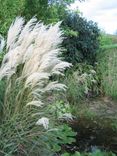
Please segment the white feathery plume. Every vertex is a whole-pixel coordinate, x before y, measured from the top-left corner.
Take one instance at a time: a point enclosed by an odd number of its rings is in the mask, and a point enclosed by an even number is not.
[[[14,24],[13,22],[9,29],[8,33],[7,44],[7,49],[10,48],[10,49],[14,48],[15,44],[19,34],[20,34],[21,31],[24,23],[24,19],[21,17],[17,17],[15,21],[14,20]]]
[[[35,17],[28,21],[27,24],[24,27],[21,33],[20,34],[18,39],[18,43],[21,43],[22,42],[23,46],[25,46],[24,44],[27,43],[27,40],[29,41],[28,37],[29,37],[29,35],[31,35],[32,32],[34,34],[35,31],[33,29],[34,29],[34,26],[35,26],[37,20]],[[38,29],[37,32],[38,32]],[[32,30],[33,30],[33,31]],[[35,37],[35,36],[34,36]]]
[[[66,85],[59,83],[57,82],[59,81],[54,81],[56,82],[50,82],[44,89],[45,93],[46,92],[53,90],[58,90],[56,91],[62,90],[66,91]]]
[[[5,45],[5,40],[3,36],[1,34],[0,37],[0,51],[1,53]]]
[[[58,118],[63,119],[69,121],[69,120],[73,120],[73,115],[70,113],[66,113],[64,114],[63,114]]]
[[[26,25],[24,25],[25,21],[22,17],[17,17],[15,21],[11,26],[8,32],[7,43],[7,49],[8,51],[4,57],[3,60],[0,71],[0,79],[7,77],[8,79],[12,78],[13,74],[18,72],[17,71],[19,66],[21,65],[20,74],[18,78],[16,79],[22,81],[24,84],[24,90],[28,88],[30,92],[27,98],[32,99],[31,101],[27,102],[27,105],[33,105],[39,107],[43,106],[44,104],[41,100],[43,94],[49,91],[54,90],[66,90],[66,86],[63,84],[59,83],[56,81],[53,82],[48,79],[54,74],[61,75],[63,75],[63,71],[67,68],[68,68],[72,65],[67,62],[62,61],[58,56],[61,52],[60,45],[61,44],[63,39],[62,34],[59,27],[60,26],[60,22],[54,25],[45,26],[43,23],[37,22],[37,20],[35,17],[30,20]],[[48,122],[45,118],[41,118],[43,119],[38,120],[37,124],[43,124],[46,129],[47,129]]]
[[[52,70],[52,74],[55,74],[60,75],[64,73],[62,73],[66,68],[70,68],[68,67],[72,66],[72,64],[62,61],[59,62],[61,63],[56,64]]]
[[[37,121],[36,124],[39,125],[43,125],[43,127],[47,130],[49,126],[49,119],[45,117],[43,117]]]
[[[36,72],[32,74],[26,79],[25,87],[29,87],[30,84],[32,87],[35,87],[38,82],[42,82],[40,81],[43,80],[47,79],[48,80],[50,75],[47,73],[42,72],[44,73],[39,72],[41,73]]]
[[[39,100],[37,101],[34,100],[34,101],[27,103],[27,106],[31,105],[39,107],[42,107],[43,105],[44,104],[40,101]]]

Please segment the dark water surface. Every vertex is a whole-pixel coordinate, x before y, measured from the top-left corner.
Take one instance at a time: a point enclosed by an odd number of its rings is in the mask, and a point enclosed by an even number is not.
[[[79,118],[79,119],[70,123],[71,127],[73,128],[76,133],[77,131],[76,141],[72,146],[68,146],[66,147],[69,152],[75,151],[79,151],[84,152],[84,151],[89,152],[96,151],[94,150],[98,149],[106,151],[112,151],[112,152],[117,154],[117,130],[113,125],[112,120],[108,118],[97,118],[93,119]]]

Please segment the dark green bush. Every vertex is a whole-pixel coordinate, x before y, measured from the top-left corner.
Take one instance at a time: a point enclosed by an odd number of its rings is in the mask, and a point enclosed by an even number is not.
[[[76,64],[84,61],[89,63],[92,64],[95,62],[96,58],[96,53],[99,47],[99,40],[100,32],[98,28],[97,24],[91,21],[87,21],[85,18],[81,17],[78,13],[73,12],[69,13],[68,13],[64,20],[62,24],[62,26],[65,32],[65,38],[63,42],[63,46],[66,50],[64,51],[63,56],[66,58],[64,59],[74,64]]]

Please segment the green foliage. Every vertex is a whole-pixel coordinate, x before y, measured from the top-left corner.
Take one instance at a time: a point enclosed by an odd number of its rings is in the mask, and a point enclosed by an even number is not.
[[[113,43],[112,44],[112,39],[109,35],[102,33],[100,36],[100,45],[101,47],[107,45],[112,45]]]
[[[33,16],[35,15],[39,21],[40,20],[41,20],[47,24],[49,23],[53,23],[59,21],[59,20],[63,20],[65,12],[66,12],[67,6],[74,2],[76,0],[63,0],[65,1],[57,0],[25,0],[24,8],[23,12],[23,16],[25,16],[28,21]]]
[[[117,131],[117,120],[113,120],[115,121],[111,122],[111,126],[114,131]]]
[[[113,35],[109,35],[104,33],[102,33],[100,37],[100,48],[106,50],[106,49],[110,49],[117,48],[117,37]]]
[[[75,79],[73,75],[74,74],[70,75],[64,78],[66,79],[64,80],[67,85],[68,83],[68,88],[66,93],[66,97],[69,103],[72,104],[76,104],[82,100],[83,100],[85,96],[84,93],[84,86],[83,85],[78,83],[76,79]]]
[[[117,73],[116,75],[117,71],[117,48],[111,48],[109,49],[110,48],[103,50],[99,53],[98,54],[98,69],[100,76],[101,82],[101,86],[102,90],[106,95],[111,97],[115,99],[117,99]]]
[[[14,106],[13,108],[14,101],[17,91],[18,90],[13,87],[10,95],[9,96],[9,107],[6,109],[3,108],[5,107],[1,107],[1,112],[3,112],[2,119],[0,122],[1,126],[0,127],[0,139],[1,137],[0,146],[0,154],[3,154],[2,153],[6,156],[15,156],[20,155],[27,156],[39,155],[44,156],[48,154],[50,156],[54,155],[55,152],[59,152],[61,150],[61,146],[64,144],[70,144],[75,141],[75,137],[76,133],[72,131],[72,130],[68,125],[58,122],[58,116],[65,113],[69,111],[69,108],[64,106],[65,105],[61,102],[62,103],[58,102],[53,107],[47,106],[49,107],[40,108],[40,112],[41,112],[39,116],[41,117],[41,113],[43,113],[51,119],[50,122],[48,131],[44,130],[42,126],[36,126],[35,124],[36,120],[36,116],[32,116],[32,114],[36,113],[36,109],[24,107],[20,110],[19,114],[18,112],[14,114],[13,112]],[[26,99],[24,97],[22,102],[24,103]],[[2,95],[1,94],[0,98],[3,99]],[[3,88],[0,88],[4,90],[4,86]],[[61,107],[63,109],[60,111]],[[57,110],[55,113],[55,109]],[[56,114],[57,111],[57,116]],[[7,121],[6,119],[7,116]]]
[[[117,43],[117,35],[109,35],[112,40],[112,43],[115,44]]]
[[[69,70],[67,74],[66,72],[66,76],[64,80],[68,87],[67,93],[65,94],[67,94],[67,98],[70,104],[73,103],[71,104],[76,104],[87,97],[94,96],[98,95],[99,93],[98,79],[99,79],[95,70],[93,66],[81,63],[80,65],[80,63],[76,65],[78,66],[76,68],[75,66],[75,71],[73,71],[73,72],[69,74]]]
[[[2,117],[2,113],[4,100],[5,90],[5,81],[1,80],[3,81],[0,81],[0,122],[2,119],[1,120]]]
[[[81,156],[81,154],[80,153],[76,151],[74,154],[65,153],[60,156]]]
[[[64,144],[70,144],[74,142],[75,142],[75,140],[76,132],[73,132],[71,128],[68,126],[64,124],[63,125],[57,126],[57,129],[59,130],[55,130],[51,132],[51,131],[47,133],[47,137],[45,141],[45,143],[50,147],[50,151],[51,149],[55,154],[55,152],[59,152],[61,149],[61,145]]]
[[[108,49],[117,48],[117,37],[115,35],[111,35],[103,33],[101,33],[100,38],[100,48],[106,50],[104,49]]]
[[[56,117],[62,119],[62,118],[64,115],[64,114],[68,113],[66,114],[70,113],[71,115],[71,108],[69,104],[64,102],[65,101],[60,100],[59,101],[55,101],[54,104],[55,105],[50,105],[50,107],[49,107],[51,112],[54,112]]]
[[[0,0],[0,34],[6,35],[6,33],[9,27],[12,22],[16,17],[17,16],[23,16],[28,20],[34,16],[36,16],[38,20],[41,20],[46,23],[50,23],[59,21],[61,18],[61,21],[64,17],[65,11],[67,7],[67,5],[69,5],[75,1],[73,0],[68,0],[62,1],[54,0]]]
[[[0,54],[0,65],[1,65],[4,55],[4,53],[2,51]]]
[[[101,46],[101,48],[97,56],[98,64],[98,70],[100,77],[102,93],[104,92],[107,95],[105,96],[109,96],[115,99],[117,99],[117,83],[116,79],[117,81],[117,76],[116,74],[117,70],[116,65],[117,67],[117,60],[116,62],[117,56],[116,57],[117,53],[117,40],[116,36],[112,35],[110,35],[102,34],[100,42]]]
[[[13,20],[17,17],[15,16],[21,16],[22,14],[23,9],[24,11],[24,4],[25,0],[0,0],[0,34],[6,35],[6,33]]]
[[[40,0],[25,0],[24,11],[23,12],[23,16],[25,16],[27,20],[28,20],[34,16],[36,15],[36,16],[39,20],[46,21],[47,21],[47,19],[51,18],[47,16],[49,15],[50,17],[49,12],[50,14],[48,6],[48,0],[42,0],[44,1]]]
[[[83,153],[75,152],[75,154],[71,154],[67,153],[62,154],[61,156],[116,156],[114,153],[110,152],[102,152],[99,150],[94,151],[96,152],[88,153]]]
[[[95,62],[96,58],[96,53],[99,47],[99,37],[100,35],[99,30],[97,24],[91,21],[87,21],[85,18],[81,17],[78,13],[74,12],[71,12],[66,15],[64,20],[63,21],[62,26],[65,32],[65,38],[63,42],[63,46],[66,50],[64,51],[63,55],[65,59],[66,60],[74,64],[74,65],[80,62],[85,61],[91,64],[92,64]]]
[[[52,4],[56,5],[54,4],[63,5],[67,5],[65,4],[69,5],[75,1],[76,0],[63,0],[65,1],[57,0],[49,0],[49,4]]]
[[[105,45],[100,48],[103,50],[105,50],[108,49],[106,50],[111,49],[117,48],[117,44],[111,44],[109,45]]]
[[[72,129],[68,126],[64,124],[62,126],[61,123],[58,127],[56,124],[53,129],[51,125],[51,129],[47,131],[43,131],[41,127],[35,126],[34,119],[32,119],[31,113],[29,110],[27,114],[26,111],[28,110],[23,110],[26,112],[19,115],[15,115],[12,119],[6,122],[4,122],[0,128],[0,139],[1,137],[0,144],[0,155],[3,154],[6,156],[15,156],[20,155],[27,156],[39,155],[44,156],[47,154],[50,156],[54,155],[54,153],[60,151],[61,149],[61,145],[64,144],[70,144],[75,141],[74,136],[75,138],[76,133],[72,131]]]

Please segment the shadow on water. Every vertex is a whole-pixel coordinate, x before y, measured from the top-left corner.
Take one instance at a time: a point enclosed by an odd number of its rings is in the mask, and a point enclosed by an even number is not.
[[[106,151],[112,151],[112,152],[117,154],[117,129],[112,126],[112,120],[107,118],[101,118],[89,119],[81,118],[80,120],[74,121],[70,123],[71,127],[77,132],[76,141],[72,146],[67,146],[67,151],[71,152],[76,151],[91,152],[96,150],[97,149],[103,150]]]

